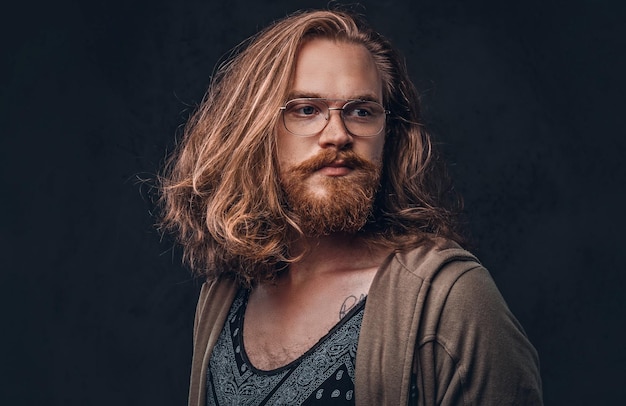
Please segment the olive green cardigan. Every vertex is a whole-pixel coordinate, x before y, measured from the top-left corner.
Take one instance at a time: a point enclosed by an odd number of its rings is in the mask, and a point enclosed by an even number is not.
[[[476,258],[451,241],[433,238],[430,243],[408,252],[394,253],[382,264],[370,287],[360,334],[356,360],[355,399],[357,405],[407,405],[412,373],[416,375],[418,405],[542,405],[542,398],[538,356],[519,323],[512,315],[489,274]],[[232,279],[221,279],[203,284],[197,308],[194,333],[194,350],[190,383],[189,406],[202,406],[206,404],[206,373],[211,352],[219,336],[238,287]]]

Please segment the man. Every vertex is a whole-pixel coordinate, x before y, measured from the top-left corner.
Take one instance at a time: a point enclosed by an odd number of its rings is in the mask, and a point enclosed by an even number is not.
[[[420,123],[418,98],[402,62],[388,42],[357,18],[345,12],[315,11],[295,14],[273,24],[252,39],[219,70],[202,105],[188,124],[184,139],[170,161],[162,181],[163,228],[176,232],[190,266],[205,278],[196,313],[189,405],[319,405],[348,404],[373,405],[468,405],[542,404],[537,354],[503,300],[488,273],[472,255],[459,247],[454,200],[428,135]]]

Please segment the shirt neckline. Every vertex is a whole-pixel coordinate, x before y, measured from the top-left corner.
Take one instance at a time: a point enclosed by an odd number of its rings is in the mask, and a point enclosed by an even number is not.
[[[350,309],[346,315],[340,320],[323,336],[310,348],[297,358],[285,365],[271,370],[264,370],[256,368],[248,358],[244,343],[244,334],[243,330],[245,313],[247,306],[250,293],[250,289],[243,289],[237,294],[242,296],[242,303],[236,313],[238,320],[238,325],[239,333],[237,339],[241,352],[242,358],[249,370],[258,375],[265,375],[267,376],[279,374],[287,370],[294,368],[298,365],[308,356],[313,353],[339,329],[357,314],[364,309],[367,296],[366,296]]]

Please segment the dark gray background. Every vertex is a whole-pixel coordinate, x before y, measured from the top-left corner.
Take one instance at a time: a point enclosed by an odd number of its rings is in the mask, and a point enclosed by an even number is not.
[[[180,253],[154,231],[150,187],[140,180],[153,178],[193,107],[201,100],[215,63],[233,46],[271,21],[302,7],[325,7],[326,1],[117,1],[25,2],[5,9],[0,26],[2,48],[0,124],[1,205],[2,367],[1,403],[31,405],[180,405],[186,402],[194,306],[199,285],[180,264]],[[624,1],[417,1],[367,0],[361,9],[372,23],[402,50],[425,103],[427,120],[447,156],[458,188],[463,192],[476,252],[492,273],[500,289],[540,353],[546,403],[557,405],[618,404],[625,394],[624,306],[623,189],[625,57]]]

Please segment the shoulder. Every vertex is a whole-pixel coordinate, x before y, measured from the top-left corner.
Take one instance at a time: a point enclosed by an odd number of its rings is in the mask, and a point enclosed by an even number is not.
[[[385,273],[395,274],[407,279],[416,278],[428,285],[435,283],[442,285],[454,283],[455,279],[467,271],[481,266],[479,260],[472,254],[451,240],[437,237],[430,237],[423,240],[422,244],[412,249],[395,253],[390,259],[386,267],[391,269]]]
[[[221,277],[205,281],[202,286],[197,304],[195,318],[195,327],[196,333],[203,330],[209,330],[215,323],[224,318],[227,313],[239,287],[234,279],[225,277]]]
[[[539,362],[537,352],[529,341],[522,327],[510,310],[487,269],[470,254],[453,247],[433,248],[427,255],[438,258],[438,266],[424,267],[430,269],[424,276],[425,269],[413,271],[424,277],[421,309],[416,309],[420,314],[416,352],[419,373],[425,380],[432,379],[433,387],[420,389],[427,392],[440,387],[433,395],[443,403],[494,404],[502,405],[517,404],[541,404],[541,380],[539,374]]]
[[[407,389],[411,372],[417,373],[418,392],[423,399],[435,399],[437,404],[483,404],[488,405],[541,404],[541,381],[539,376],[538,357],[520,325],[508,308],[489,273],[476,257],[452,241],[433,238],[417,248],[393,254],[381,268],[371,287],[362,326],[357,365],[361,362],[366,370],[378,371],[382,368],[389,379],[384,383],[385,389],[398,381]],[[365,372],[360,379],[360,388],[376,387],[377,375]],[[376,359],[385,359],[384,365],[394,365],[390,369],[374,364]],[[376,400],[377,391],[368,389],[369,396]]]
[[[464,274],[475,269],[484,269],[476,257],[452,241],[440,238],[432,237],[427,239],[419,246],[410,250],[396,252],[389,257],[380,268],[371,285],[368,297],[368,302],[376,302],[378,310],[391,309],[396,312],[402,309],[402,313],[421,313],[425,304],[429,301],[434,301],[440,304],[444,302],[448,293]],[[482,276],[488,278],[488,273],[482,271]],[[475,280],[471,279],[470,284]]]
[[[448,333],[442,327],[451,326],[482,328],[496,322],[496,318],[515,320],[486,268],[479,261],[476,257],[452,241],[439,238],[431,238],[424,244],[412,250],[396,253],[391,257],[379,273],[370,293],[376,297],[381,296],[378,310],[392,308],[396,312],[402,309],[402,313],[416,315],[420,318],[419,339],[424,341],[433,336]]]
[[[193,354],[190,381],[189,404],[200,404],[204,398],[208,360],[213,347],[217,341],[231,305],[238,288],[237,283],[232,279],[224,277],[207,281],[203,283],[196,309],[193,340]]]
[[[521,331],[521,326],[513,316],[490,274],[475,256],[452,241],[439,238],[431,238],[424,244],[412,250],[396,254],[390,261],[387,273],[402,275],[395,277],[395,284],[411,285],[410,279],[414,279],[413,288],[419,291],[418,296],[421,309],[415,309],[421,313],[420,334],[422,341],[436,335],[438,339],[446,341],[445,335],[450,335],[452,340],[456,342],[459,334],[466,334],[472,331],[491,331],[493,326],[500,326],[511,323],[511,328]]]

